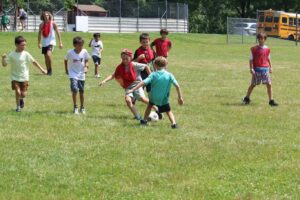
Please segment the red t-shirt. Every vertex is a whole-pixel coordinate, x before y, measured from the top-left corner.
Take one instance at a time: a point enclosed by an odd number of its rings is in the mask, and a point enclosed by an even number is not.
[[[138,58],[140,55],[144,54],[145,56],[145,58],[137,61],[137,62],[145,64],[148,64],[149,63],[155,58],[154,51],[149,47],[146,49],[145,50],[142,46],[140,47],[136,50],[134,55],[134,59]]]
[[[265,46],[262,47],[258,45],[251,48],[251,49],[253,65],[255,67],[269,67],[270,50],[269,48]]]
[[[153,43],[155,44],[156,52],[157,56],[161,56],[166,57],[168,56],[168,52],[172,45],[171,41],[168,39],[167,38],[163,40],[164,39],[158,38],[156,39],[155,39]]]
[[[136,75],[137,76],[135,71],[134,66],[132,62],[131,61],[128,67],[128,68],[122,63],[116,68],[115,73],[115,80],[125,89],[131,85],[136,79]]]

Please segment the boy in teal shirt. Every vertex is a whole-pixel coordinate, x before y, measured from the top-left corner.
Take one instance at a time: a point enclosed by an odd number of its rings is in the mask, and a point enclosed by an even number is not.
[[[172,125],[170,126],[173,128],[178,128],[175,119],[174,115],[169,104],[169,97],[171,85],[175,85],[178,96],[178,101],[179,105],[183,105],[184,101],[183,100],[182,93],[178,83],[175,78],[172,74],[166,71],[167,59],[160,56],[155,59],[154,63],[154,67],[158,70],[150,74],[148,78],[141,82],[132,89],[127,92],[130,93],[136,90],[145,85],[151,85],[151,91],[149,94],[149,102],[144,115],[144,119],[140,121],[142,125],[146,125],[152,108],[155,104],[158,108],[160,113],[166,112]]]
[[[8,27],[7,27],[10,22],[9,17],[5,11],[4,14],[1,19],[1,23],[3,32],[8,31]]]

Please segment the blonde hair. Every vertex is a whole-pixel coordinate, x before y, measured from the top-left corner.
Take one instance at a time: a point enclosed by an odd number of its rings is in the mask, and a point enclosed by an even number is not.
[[[162,68],[167,66],[168,62],[166,58],[162,56],[158,56],[154,61],[154,63],[157,67]]]
[[[45,15],[48,14],[49,16],[49,21],[52,21],[53,19],[53,15],[48,11],[43,11],[40,17],[41,20],[44,21],[45,21]]]

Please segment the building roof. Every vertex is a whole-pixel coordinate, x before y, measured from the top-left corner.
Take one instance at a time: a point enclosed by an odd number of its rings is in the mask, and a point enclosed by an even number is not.
[[[77,4],[73,5],[80,10],[82,11],[97,12],[107,12],[105,9],[99,6],[95,5],[90,5],[78,4],[78,7]]]

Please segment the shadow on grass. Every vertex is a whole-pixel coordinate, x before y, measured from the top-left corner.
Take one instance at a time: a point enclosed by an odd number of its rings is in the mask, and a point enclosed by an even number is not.
[[[226,103],[221,103],[221,105],[226,106],[242,107],[246,107],[251,106],[251,104],[247,105],[243,104],[245,103],[239,102],[224,102]]]

